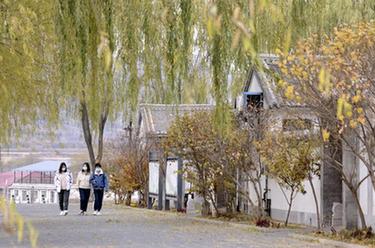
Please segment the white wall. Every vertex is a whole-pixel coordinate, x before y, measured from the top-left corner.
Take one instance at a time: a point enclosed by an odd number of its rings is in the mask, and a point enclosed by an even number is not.
[[[309,182],[306,179],[304,182],[304,187],[307,194],[298,193],[296,197],[293,202],[292,211],[305,212],[312,213],[316,214],[316,208],[314,199],[311,187]],[[288,211],[288,205],[283,193],[280,187],[276,181],[272,179],[269,179],[269,188],[271,189],[270,193],[272,202],[271,208],[282,210]],[[313,182],[319,205],[320,203],[320,180],[314,177]],[[289,198],[290,194],[290,190],[283,189],[285,194]]]
[[[158,194],[159,190],[159,164],[158,162],[150,161],[149,164],[149,192],[151,193]]]
[[[361,206],[365,216],[367,225],[371,225],[374,229],[375,227],[375,193],[370,179],[368,177],[361,185],[358,192]],[[358,162],[359,176],[359,180],[363,179],[364,177],[368,175],[368,172],[366,167],[363,163],[363,162],[359,160]],[[358,218],[358,222],[360,225],[360,221]]]
[[[293,223],[309,225],[316,225],[316,207],[314,198],[310,184],[308,180],[304,180],[304,187],[307,194],[298,193],[296,197],[293,202],[291,212],[290,223]],[[286,219],[288,207],[288,204],[280,187],[278,183],[273,179],[269,177],[268,182],[268,188],[270,189],[269,196],[268,196],[271,200],[271,218],[282,221]],[[313,183],[315,190],[319,208],[320,208],[320,181],[318,177],[313,177]],[[249,190],[250,196],[255,201],[256,199],[254,191],[251,185],[249,185]],[[285,189],[284,188],[284,192],[288,198],[291,191]],[[262,191],[265,187],[265,176],[262,179]]]
[[[258,93],[262,92],[263,94],[263,91],[261,87],[258,79],[256,75],[256,73],[253,73],[251,80],[249,90],[248,88],[248,92],[254,93]]]
[[[177,196],[177,187],[178,169],[178,160],[169,160],[167,161],[166,176],[166,194],[168,195]]]
[[[293,201],[291,211],[290,222],[295,223],[309,225],[316,225],[317,220],[316,217],[316,205],[311,187],[309,181],[305,179],[304,184],[305,194],[299,192]],[[272,218],[284,221],[286,219],[288,208],[288,204],[283,193],[284,190],[285,196],[289,198],[291,192],[283,187],[283,191],[282,191],[278,183],[274,179],[269,179],[269,183],[271,203],[271,216]],[[314,186],[319,208],[320,210],[320,181],[317,177],[313,177],[313,184]]]

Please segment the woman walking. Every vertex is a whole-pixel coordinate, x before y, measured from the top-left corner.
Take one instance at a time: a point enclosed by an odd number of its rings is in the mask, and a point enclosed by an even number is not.
[[[90,166],[88,162],[86,162],[82,165],[82,169],[79,173],[78,171],[77,180],[77,185],[79,190],[80,198],[80,211],[81,209],[80,215],[85,215],[87,210],[88,203],[90,195],[90,175],[91,177],[90,170]]]
[[[60,210],[61,210],[60,215],[67,215],[68,213],[69,196],[72,183],[73,183],[73,177],[71,172],[69,171],[64,161],[60,165],[59,169],[56,173],[55,176],[54,181],[59,198],[59,202]]]
[[[104,189],[107,193],[108,189],[108,180],[106,175],[103,171],[100,163],[96,163],[94,172],[91,177],[90,180],[94,190],[94,195],[95,199],[94,206],[94,215],[101,215],[100,211],[101,211],[103,199],[104,191]]]

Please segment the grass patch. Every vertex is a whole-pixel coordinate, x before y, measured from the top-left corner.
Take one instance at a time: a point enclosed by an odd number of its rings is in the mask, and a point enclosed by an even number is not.
[[[368,228],[355,230],[343,230],[336,233],[333,233],[317,232],[313,234],[317,237],[322,237],[332,239],[337,241],[341,241],[355,244],[364,245],[372,247],[375,247],[375,236],[373,232],[371,227]]]

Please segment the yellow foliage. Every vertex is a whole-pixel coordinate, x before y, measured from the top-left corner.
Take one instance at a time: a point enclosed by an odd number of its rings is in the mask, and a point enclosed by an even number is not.
[[[285,80],[280,79],[278,82],[278,87],[283,89],[284,88],[287,86],[287,82],[283,81]]]
[[[0,197],[0,213],[1,213],[3,217],[2,221],[2,225],[6,232],[13,233],[16,229],[17,233],[17,239],[19,243],[23,240],[25,230],[24,226],[25,223],[24,218],[17,210],[14,201],[11,201],[9,204],[4,197]],[[30,222],[27,222],[27,229],[29,233],[30,237],[29,236],[31,247],[37,247],[38,233],[36,229],[34,227]]]
[[[345,116],[349,118],[351,118],[353,115],[352,109],[352,105],[346,101],[345,100],[343,107]]]
[[[327,71],[323,68],[322,68],[319,73],[319,86],[318,86],[320,91],[325,93],[329,91],[331,87],[330,86],[330,75],[329,71]]]
[[[357,119],[359,123],[364,124],[365,124],[366,120],[366,118],[362,115],[357,118]]]
[[[351,128],[356,128],[358,126],[358,122],[355,120],[350,120],[349,124]]]
[[[292,85],[288,85],[285,90],[285,97],[286,95],[287,99],[292,100],[295,96],[294,90],[294,86]]]
[[[375,50],[375,22],[368,22],[343,26],[336,28],[331,36],[313,36],[297,43],[296,48],[289,53],[284,53],[278,50],[280,57],[279,65],[282,79],[278,82],[278,86],[283,88],[287,99],[300,97],[299,99],[304,104],[318,110],[323,110],[320,114],[322,118],[330,118],[332,115],[327,115],[327,111],[336,112],[336,118],[331,120],[333,124],[335,119],[341,122],[338,128],[339,133],[344,131],[346,127],[354,128],[361,124],[365,123],[365,112],[362,106],[368,106],[372,104],[368,95],[373,91],[373,70],[369,63],[373,63],[371,56],[369,57]],[[293,87],[288,88],[288,81],[294,81]],[[336,105],[332,103],[336,101]]]
[[[214,34],[214,26],[213,21],[210,17],[207,22],[207,31],[209,36],[212,37]]]
[[[344,119],[343,110],[344,103],[344,99],[340,97],[337,102],[337,118],[341,121],[345,120]]]
[[[322,131],[322,137],[324,142],[328,142],[330,137],[330,134],[328,130],[324,129]]]
[[[31,223],[32,222],[27,222],[27,226],[29,231],[29,236],[30,242],[32,247],[37,247],[37,243],[39,235],[38,231],[35,229]]]

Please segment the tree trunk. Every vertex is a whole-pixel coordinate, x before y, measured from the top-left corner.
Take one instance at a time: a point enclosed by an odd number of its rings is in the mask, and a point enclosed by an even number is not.
[[[319,230],[321,227],[320,221],[319,206],[315,190],[312,180],[312,177],[310,173],[309,172],[308,178],[313,194],[315,203],[317,218],[317,226]]]
[[[217,199],[216,202],[214,196],[215,192],[211,192],[213,193],[209,193],[209,197],[212,203],[212,205],[216,213],[216,216],[212,216],[214,217],[218,217],[219,215],[219,213],[217,203]],[[208,202],[208,204],[210,208],[210,204]],[[211,214],[213,214],[212,212]]]
[[[203,190],[203,196],[202,194],[203,199],[202,208],[201,212],[202,216],[208,216],[210,211],[210,205],[207,199],[207,194],[206,190]]]
[[[104,137],[104,130],[105,126],[108,116],[108,106],[106,106],[104,111],[102,112],[100,116],[99,127],[98,144],[98,148],[96,160],[97,163],[100,163],[103,157],[103,152],[104,140],[103,135]]]
[[[293,195],[295,190],[294,189],[291,191],[290,198],[288,204],[289,205],[288,208],[287,216],[285,222],[285,226],[287,227],[290,215],[292,205],[293,199]]]
[[[131,200],[132,192],[130,191],[128,191],[126,195],[125,205],[128,206],[132,205],[131,204]]]
[[[263,215],[263,209],[262,202],[261,187],[260,180],[256,179],[250,179],[251,183],[253,184],[254,190],[256,194],[257,198],[257,213],[255,215],[258,217],[262,217]]]
[[[91,166],[94,166],[95,162],[95,158],[94,151],[92,143],[92,137],[90,127],[89,115],[88,114],[87,105],[85,101],[86,100],[82,100],[80,104],[81,104],[81,119],[84,136],[84,137],[87,147],[89,153],[90,163],[91,161]]]
[[[148,181],[147,184],[144,184],[143,189],[143,202],[144,206],[147,206],[148,198]]]
[[[356,205],[358,210],[361,222],[361,225],[363,229],[367,227],[367,226],[364,214],[361,206],[359,200],[358,195],[356,191],[351,189],[351,191],[355,200]]]

